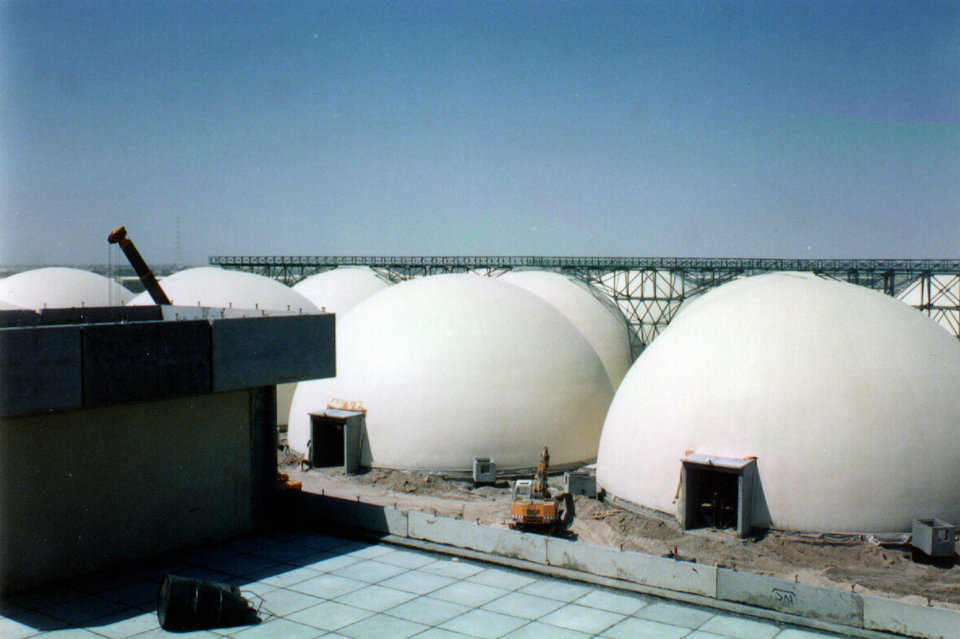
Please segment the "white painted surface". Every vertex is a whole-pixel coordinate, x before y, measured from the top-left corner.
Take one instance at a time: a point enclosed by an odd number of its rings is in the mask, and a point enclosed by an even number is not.
[[[629,336],[629,325],[617,306],[600,292],[577,280],[562,274],[544,271],[510,271],[498,278],[520,287],[536,295],[556,308],[576,327],[594,349],[602,362],[612,387],[616,390],[632,363]]]
[[[312,313],[320,312],[318,308],[301,294],[275,280],[255,274],[212,267],[198,267],[184,270],[166,277],[159,284],[173,304],[189,306],[205,306],[217,308],[250,309]],[[154,303],[148,292],[143,292],[130,301],[129,305],[150,305]]]
[[[639,358],[621,384],[605,423],[598,459],[598,483],[614,495],[657,510],[675,513],[681,458],[686,452],[729,457],[757,456],[761,490],[754,502],[753,521],[779,528],[821,531],[905,531],[914,516],[937,516],[952,522],[960,518],[960,438],[955,437],[960,409],[960,344],[914,310],[880,293],[856,286],[809,276],[780,273],[744,279],[719,288],[691,304]]]
[[[296,291],[311,301],[319,308],[323,308],[330,313],[343,313],[367,298],[390,285],[390,282],[381,277],[368,267],[338,267],[306,278],[292,287]]]
[[[603,418],[613,393],[598,355],[571,323],[551,305],[514,285],[469,274],[424,277],[386,288],[338,318],[338,377],[332,380],[314,380],[298,384],[290,414],[288,436],[291,448],[304,453],[309,436],[309,413],[323,411],[332,397],[361,402],[367,409],[368,448],[364,451],[363,464],[388,468],[470,471],[474,456],[492,457],[500,469],[536,466],[543,445],[549,446],[552,464],[564,464],[595,458]]]
[[[0,299],[12,308],[19,308],[40,310],[45,307],[49,308],[92,307],[98,306],[123,305],[133,298],[133,293],[112,280],[101,275],[79,269],[63,267],[46,267],[22,272],[0,280]]]

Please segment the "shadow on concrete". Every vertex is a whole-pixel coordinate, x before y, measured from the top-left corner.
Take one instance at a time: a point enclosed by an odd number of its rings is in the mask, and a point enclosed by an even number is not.
[[[379,536],[309,521],[311,517],[294,517],[284,514],[276,517],[259,533],[192,547],[142,560],[121,563],[108,570],[53,584],[43,588],[9,595],[0,600],[0,616],[42,632],[86,628],[96,632],[103,627],[134,620],[145,615],[153,615],[156,620],[159,589],[167,574],[237,586],[252,608],[259,611],[258,620],[248,619],[247,627],[268,620],[273,616],[257,595],[243,587],[328,559],[378,544]]]

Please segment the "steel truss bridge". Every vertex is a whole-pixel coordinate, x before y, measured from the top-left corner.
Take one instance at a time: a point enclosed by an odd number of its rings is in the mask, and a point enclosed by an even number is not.
[[[214,256],[209,258],[209,264],[265,275],[291,285],[311,275],[340,266],[367,266],[394,282],[431,274],[472,271],[495,277],[514,269],[536,269],[560,272],[582,280],[603,293],[618,305],[631,325],[634,354],[639,354],[669,323],[685,300],[741,276],[780,271],[800,271],[868,287],[903,299],[946,327],[960,339],[960,260],[939,259],[854,259],[828,260],[761,258],[690,258],[498,256]]]

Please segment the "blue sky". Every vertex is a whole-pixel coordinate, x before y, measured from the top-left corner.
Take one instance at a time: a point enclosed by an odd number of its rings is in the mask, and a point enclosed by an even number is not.
[[[787,257],[958,257],[960,247],[960,4],[916,2],[456,2],[119,2],[0,0],[0,263],[87,263],[107,261],[106,234],[124,223],[149,262],[174,261],[178,216],[187,263],[204,263],[208,255],[495,254]]]

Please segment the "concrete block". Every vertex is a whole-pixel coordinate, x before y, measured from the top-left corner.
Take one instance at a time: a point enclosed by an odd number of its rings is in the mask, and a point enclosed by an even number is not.
[[[725,600],[734,601],[791,614],[856,627],[862,627],[864,616],[864,602],[861,595],[842,591],[789,582],[765,576],[720,568],[717,577],[717,598]]]
[[[406,512],[394,508],[307,493],[302,493],[305,518],[314,522],[332,523],[341,526],[406,537],[408,533],[408,517]]]
[[[960,636],[960,611],[941,608],[918,606],[876,596],[863,595],[863,612],[865,628],[927,639],[944,639]]]
[[[82,406],[81,328],[64,326],[43,328],[30,327],[5,329],[0,332],[0,415],[16,415],[77,408]]]
[[[543,564],[547,562],[547,538],[540,535],[479,525],[471,522],[444,517],[433,516],[418,512],[409,512],[409,536],[421,540],[460,547],[507,557],[531,561]]]
[[[582,543],[550,538],[547,543],[547,558],[550,565],[628,581],[644,585],[713,597],[717,596],[717,571],[716,567],[626,551],[620,552],[608,548]]]
[[[213,390],[220,391],[335,376],[335,315],[297,315],[239,319],[212,320]]]
[[[205,321],[187,322],[150,322],[123,324],[88,325],[83,328],[83,380],[84,406],[90,406],[156,399],[181,395],[209,394],[211,388],[210,325]]]

